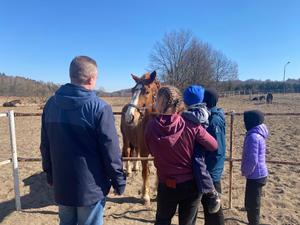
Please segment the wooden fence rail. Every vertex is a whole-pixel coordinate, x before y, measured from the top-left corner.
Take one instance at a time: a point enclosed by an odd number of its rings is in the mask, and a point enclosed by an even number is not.
[[[290,161],[271,160],[266,160],[267,163],[274,164],[290,165],[295,166],[300,166],[300,162]],[[125,161],[152,161],[155,159],[152,157],[122,157],[122,160]],[[17,158],[18,162],[39,162],[43,159],[32,157],[34,158],[28,157],[19,157]],[[241,162],[241,159],[235,158],[229,159],[231,158],[226,158],[225,161],[231,162],[229,161],[236,162]],[[3,161],[0,161],[0,166],[3,165],[7,164],[12,162],[11,158]]]
[[[300,116],[300,113],[264,113],[264,115],[269,116]],[[19,117],[36,116],[40,116],[43,114],[41,113],[21,113],[15,112],[15,117]],[[235,115],[237,116],[241,116],[244,114],[240,112],[236,112]],[[122,113],[120,112],[113,112],[114,115],[122,115]],[[225,115],[229,115],[232,113],[230,112],[226,112]]]

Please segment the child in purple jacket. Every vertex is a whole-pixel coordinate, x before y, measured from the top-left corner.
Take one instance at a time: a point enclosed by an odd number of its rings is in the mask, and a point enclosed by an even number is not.
[[[267,128],[265,124],[263,124],[264,118],[263,113],[258,110],[252,110],[244,112],[244,121],[245,127],[247,131],[246,136],[244,141],[243,152],[241,167],[242,176],[245,176],[247,179],[246,183],[245,198],[245,208],[246,208],[249,225],[259,225],[260,213],[261,199],[262,187],[266,184],[268,172],[265,160],[266,148],[266,139],[269,133]]]

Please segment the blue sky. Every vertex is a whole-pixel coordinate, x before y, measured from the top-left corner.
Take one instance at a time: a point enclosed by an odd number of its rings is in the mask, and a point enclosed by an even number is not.
[[[68,66],[73,57],[77,55],[89,55],[97,61],[100,72],[98,80],[98,87],[103,86],[107,92],[131,87],[134,83],[130,76],[131,72],[140,76],[146,71],[149,65],[149,56],[155,43],[161,40],[166,32],[182,29],[189,30],[201,40],[209,43],[214,48],[221,51],[229,58],[239,64],[239,79],[262,79],[283,80],[283,66],[287,61],[291,61],[286,70],[286,78],[300,78],[300,1],[296,0],[243,0],[216,0],[198,1],[160,0],[127,0],[87,1],[30,0],[22,1],[10,0],[0,2],[0,71],[10,75],[19,75],[37,80],[48,81],[62,84],[68,82]]]

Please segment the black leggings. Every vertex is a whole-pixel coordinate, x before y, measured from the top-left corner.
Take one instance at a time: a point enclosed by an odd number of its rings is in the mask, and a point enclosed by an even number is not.
[[[202,196],[201,202],[203,206],[204,214],[204,218],[205,222],[204,225],[224,225],[224,216],[223,212],[222,207],[219,208],[221,209],[217,212],[213,214],[210,214],[208,210],[209,200],[209,198],[205,195]],[[221,193],[221,183],[220,181],[218,182],[214,182],[214,186],[217,192],[220,193]]]
[[[246,208],[249,225],[259,225],[260,216],[261,198],[262,192],[262,188],[266,183],[266,178],[263,178],[259,179],[247,179],[246,183],[245,200],[245,208]]]
[[[157,201],[157,205],[156,220],[155,225],[170,225],[173,216],[175,215],[177,206],[178,204],[178,211],[179,225],[195,225],[196,223],[199,201],[200,203],[201,195],[198,191],[194,180],[186,182],[177,184],[176,188],[169,188],[164,184],[159,182],[158,188]]]

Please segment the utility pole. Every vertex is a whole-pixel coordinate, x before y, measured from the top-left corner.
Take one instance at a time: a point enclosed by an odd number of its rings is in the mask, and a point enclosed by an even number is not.
[[[286,91],[285,79],[286,69],[287,65],[291,63],[289,60],[284,66],[284,70],[283,83],[283,92],[285,95]]]

